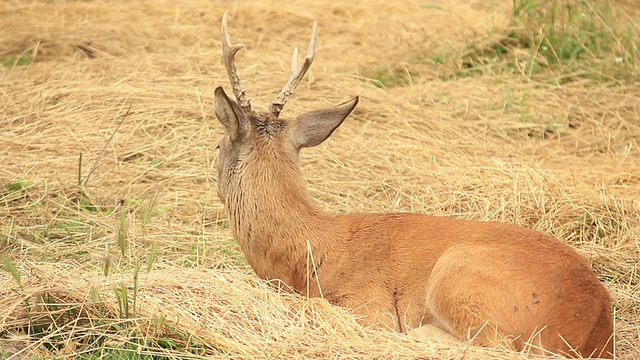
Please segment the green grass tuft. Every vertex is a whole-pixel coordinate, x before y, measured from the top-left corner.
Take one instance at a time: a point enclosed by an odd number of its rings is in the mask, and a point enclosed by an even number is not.
[[[411,75],[407,71],[401,70],[394,70],[379,66],[376,71],[369,75],[364,75],[370,78],[373,85],[380,88],[387,87],[406,86],[411,84]]]
[[[18,66],[22,66],[30,64],[33,60],[31,51],[29,50],[20,53],[13,52],[8,55],[4,57],[0,58],[0,63],[3,67],[8,68],[13,68]]]
[[[626,83],[635,81],[640,68],[637,27],[612,1],[572,0],[563,1],[513,0],[512,24],[505,29],[492,32],[483,39],[475,39],[464,48],[446,56],[441,49],[429,58],[437,64],[442,64],[444,58],[457,67],[454,78],[492,74],[520,74],[529,79],[535,78],[544,82],[559,84],[573,81],[580,78],[603,82]]]

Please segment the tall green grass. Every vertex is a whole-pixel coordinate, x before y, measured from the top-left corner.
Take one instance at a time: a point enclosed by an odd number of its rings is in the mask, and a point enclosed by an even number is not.
[[[562,83],[581,78],[618,83],[635,81],[639,71],[638,26],[613,0],[594,1],[590,0],[512,0],[512,17],[510,26],[487,35],[487,39],[478,39],[459,52],[459,57],[454,60],[461,64],[456,76],[478,75],[488,73],[520,73],[530,78],[536,78]]]

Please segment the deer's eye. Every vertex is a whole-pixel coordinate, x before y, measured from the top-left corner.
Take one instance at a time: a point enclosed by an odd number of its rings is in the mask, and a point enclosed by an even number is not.
[[[217,150],[219,150],[220,146],[219,144],[214,148]]]

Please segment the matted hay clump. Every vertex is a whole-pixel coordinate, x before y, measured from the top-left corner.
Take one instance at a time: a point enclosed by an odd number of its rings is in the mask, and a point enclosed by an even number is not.
[[[246,358],[359,358],[518,359],[525,355],[472,347],[413,342],[402,336],[361,327],[349,310],[279,292],[254,276],[232,238],[216,193],[215,146],[223,131],[212,113],[212,89],[229,85],[221,62],[219,23],[224,10],[229,10],[232,38],[247,45],[238,57],[239,69],[256,107],[264,109],[287,79],[291,49],[298,44],[305,51],[313,19],[318,20],[320,31],[315,64],[284,111],[286,117],[361,95],[357,109],[324,145],[303,153],[301,161],[311,194],[322,208],[336,212],[406,211],[514,223],[553,234],[576,247],[591,263],[615,300],[617,358],[640,359],[640,295],[638,274],[640,255],[640,87],[576,79],[561,85],[538,82],[521,73],[450,77],[450,65],[424,61],[437,49],[471,49],[473,42],[508,24],[512,2],[448,1],[441,4],[393,0],[315,2],[302,0],[283,6],[281,2],[173,1],[15,1],[0,4],[0,183],[0,240],[4,271],[0,273],[0,355],[16,358],[87,358],[162,355],[172,358],[217,357]],[[398,86],[382,86],[369,78],[407,68]],[[625,2],[637,24],[640,19]]]

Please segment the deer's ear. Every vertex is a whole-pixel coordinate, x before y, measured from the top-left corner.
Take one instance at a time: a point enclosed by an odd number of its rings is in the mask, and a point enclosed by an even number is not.
[[[232,100],[227,96],[222,87],[217,87],[214,92],[214,111],[218,119],[224,127],[227,134],[233,141],[240,138],[246,133],[246,121],[243,113],[240,107]]]
[[[305,113],[296,118],[293,125],[293,142],[296,149],[304,147],[313,147],[318,145],[325,141],[333,132],[346,118],[353,110],[359,101],[359,97],[355,97],[354,99],[331,108],[316,110]]]

